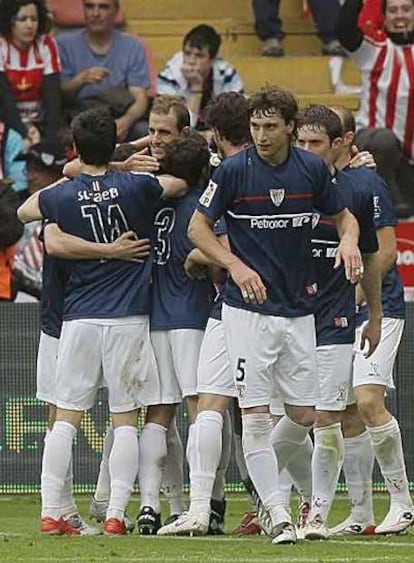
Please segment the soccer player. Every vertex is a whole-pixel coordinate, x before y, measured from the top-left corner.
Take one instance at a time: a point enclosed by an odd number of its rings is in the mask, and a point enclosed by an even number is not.
[[[359,349],[361,332],[366,324],[367,314],[364,294],[357,285],[357,303],[358,307],[357,331],[353,369],[353,397],[347,402],[355,401],[346,409],[343,424],[345,442],[345,458],[343,468],[352,505],[351,515],[332,529],[330,533],[354,535],[375,533],[380,534],[398,533],[412,524],[414,516],[413,504],[410,498],[400,431],[398,422],[385,407],[385,396],[387,388],[393,389],[393,368],[404,327],[404,299],[403,288],[396,264],[397,251],[394,227],[397,221],[387,186],[378,175],[361,167],[355,173],[359,183],[370,183],[375,194],[375,215],[382,279],[382,305],[383,311],[381,339],[378,347],[371,357],[365,358]],[[375,529],[372,494],[372,474],[374,455],[378,462],[389,493],[391,502],[389,511],[383,521]],[[352,114],[344,108],[333,108],[341,118],[345,133],[345,146],[352,144],[355,133],[355,121]]]
[[[346,407],[352,374],[353,345],[355,334],[355,287],[346,279],[342,268],[332,269],[339,238],[334,225],[327,217],[317,215],[314,221],[315,225],[312,238],[312,252],[316,263],[318,287],[315,312],[317,343],[317,361],[320,396],[316,406],[314,433],[315,443],[312,462],[312,503],[304,534],[305,539],[329,539],[329,533],[326,522],[334,496],[343,458],[344,446],[341,428],[342,413]],[[374,221],[374,196],[371,186],[366,184],[357,185],[352,179],[355,171],[346,169],[351,155],[348,148],[348,161],[343,162],[342,171],[336,172],[334,165],[343,150],[343,134],[341,121],[335,112],[323,105],[312,105],[302,112],[297,137],[297,146],[321,156],[328,166],[345,203],[358,220],[360,228],[359,246],[363,257],[364,275],[361,281],[369,307],[369,321],[363,333],[362,348],[368,343],[367,357],[372,355],[380,339],[381,315],[381,281]]]
[[[223,428],[230,402],[235,395],[233,379],[228,357],[221,315],[222,301],[222,293],[220,293],[210,313],[200,351],[197,374],[197,415],[189,433],[188,447],[190,470],[190,509],[175,521],[164,526],[158,531],[158,535],[170,535],[207,534],[213,513],[222,531],[224,522],[224,509],[225,505],[223,483],[231,447],[229,442],[223,444]],[[207,106],[206,123],[213,133],[213,138],[220,157],[224,159],[236,154],[250,145],[248,102],[242,94],[232,92],[221,94]],[[197,249],[194,249],[186,259],[186,268],[190,275],[197,277],[199,270],[199,265],[210,266],[212,262]],[[219,221],[215,228],[215,234],[223,239],[223,244],[227,244],[227,230],[223,221]]]
[[[110,456],[111,493],[104,532],[109,535],[125,534],[124,513],[138,469],[138,444],[136,424],[142,386],[148,378],[154,376],[156,367],[149,338],[149,319],[151,275],[152,260],[148,259],[141,263],[114,261],[72,261],[71,274],[66,287],[64,318],[59,346],[56,381],[56,396],[57,410],[56,421],[46,443],[42,481],[42,528],[54,529],[57,534],[74,534],[61,519],[60,498],[70,462],[72,445],[84,411],[92,406],[102,376],[107,385],[114,429],[114,442]],[[53,188],[41,192],[38,199],[39,215],[56,221],[63,231],[97,242],[113,241],[121,234],[133,229],[140,238],[151,238],[154,215],[163,195],[176,195],[178,190],[184,191],[185,183],[165,178],[156,179],[150,175],[108,172],[108,164],[114,150],[116,139],[116,125],[109,113],[92,109],[80,115],[73,122],[74,141],[82,163],[83,172],[79,178],[64,182]]]
[[[223,308],[223,319],[231,365],[239,395],[239,403],[243,410],[243,448],[249,473],[271,519],[273,543],[295,543],[296,535],[290,516],[278,503],[278,458],[284,463],[293,453],[297,444],[305,440],[314,418],[313,407],[319,397],[313,381],[316,370],[314,321],[312,313],[317,289],[309,243],[311,235],[311,218],[315,208],[334,217],[341,238],[335,264],[345,263],[346,277],[357,282],[361,273],[361,258],[357,245],[359,230],[355,219],[342,203],[339,193],[331,183],[328,169],[319,157],[290,146],[298,109],[296,100],[291,93],[268,85],[249,99],[250,128],[254,146],[226,160],[217,171],[201,198],[190,223],[189,234],[195,245],[207,256],[230,273]],[[279,430],[277,458],[270,442],[271,421],[269,407],[273,386],[277,387],[284,401],[287,415],[277,426]],[[225,215],[231,251],[222,246],[213,232],[214,221]]]
[[[191,191],[182,198],[166,202],[157,213],[155,220],[156,231],[154,281],[151,317],[151,339],[158,367],[158,379],[154,379],[145,391],[145,404],[149,405],[147,418],[140,440],[140,456],[143,461],[139,471],[141,506],[137,521],[138,530],[141,534],[152,535],[156,533],[161,524],[159,494],[162,476],[162,464],[166,455],[167,443],[166,434],[178,406],[185,397],[190,422],[194,421],[197,404],[196,377],[200,346],[215,292],[210,279],[192,280],[185,274],[184,265],[186,257],[193,247],[187,236],[187,228],[196,204],[208,180],[210,155],[207,142],[199,133],[189,131],[167,146],[161,164],[167,170],[186,178]]]

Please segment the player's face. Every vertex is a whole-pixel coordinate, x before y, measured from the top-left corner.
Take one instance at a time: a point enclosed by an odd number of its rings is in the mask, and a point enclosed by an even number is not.
[[[38,12],[35,4],[28,4],[21,7],[14,18],[12,26],[12,34],[13,40],[18,47],[23,48],[27,48],[31,45],[38,33]]]
[[[207,46],[200,49],[186,44],[183,50],[183,63],[187,65],[197,71],[205,79],[209,74],[213,65],[214,61],[210,56]]]
[[[103,33],[112,30],[115,25],[115,21],[118,9],[114,0],[84,0],[84,10],[86,26],[89,30],[95,33]]]
[[[177,126],[177,119],[174,113],[171,111],[167,114],[150,113],[149,120],[149,142],[152,156],[153,156],[159,160],[165,156],[165,147],[175,141],[179,137],[180,132]]]
[[[414,30],[414,4],[413,0],[387,0],[387,3],[385,15],[385,26],[388,32],[402,33]]]
[[[299,128],[296,142],[297,146],[305,150],[309,151],[322,157],[327,165],[332,165],[338,156],[336,148],[337,143],[333,144],[330,140],[328,135],[322,130],[318,130],[313,127],[304,126]]]
[[[250,122],[250,130],[253,141],[257,151],[260,157],[271,164],[279,164],[280,160],[279,155],[286,150],[290,143],[290,136],[294,127],[293,123],[286,124],[283,118],[276,114],[265,114],[259,113],[251,115]]]

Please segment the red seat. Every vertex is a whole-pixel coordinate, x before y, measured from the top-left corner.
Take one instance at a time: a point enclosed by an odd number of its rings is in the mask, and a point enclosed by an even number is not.
[[[60,27],[80,27],[85,25],[83,9],[83,0],[47,0],[46,3],[53,17],[54,24]],[[121,11],[119,11],[116,23],[118,27],[125,25],[125,17]]]

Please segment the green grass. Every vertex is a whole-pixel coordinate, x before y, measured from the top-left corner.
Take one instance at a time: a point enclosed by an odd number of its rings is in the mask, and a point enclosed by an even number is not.
[[[38,533],[39,515],[39,501],[36,496],[0,496],[0,562],[10,562],[41,563],[45,562],[70,563],[139,563],[143,562],[154,563],[164,562],[209,563],[231,562],[236,563],[365,563],[369,562],[386,563],[414,562],[414,531],[405,535],[384,537],[335,538],[325,542],[299,542],[294,546],[273,546],[267,537],[239,538],[229,535],[216,538],[150,538],[140,537],[135,534],[120,538],[96,537],[43,537]],[[228,499],[226,530],[228,535],[239,522],[241,516],[249,507],[244,495],[230,495]],[[338,495],[332,510],[331,526],[347,516],[348,504],[344,496]],[[377,495],[375,501],[377,522],[381,520],[387,510],[388,500],[385,495]],[[82,515],[87,514],[88,498],[82,495],[79,499],[79,505]],[[135,498],[130,503],[130,514],[134,516],[138,504]]]

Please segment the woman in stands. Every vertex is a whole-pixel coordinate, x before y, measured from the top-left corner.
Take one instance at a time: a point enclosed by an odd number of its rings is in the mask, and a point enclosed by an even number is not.
[[[0,115],[9,127],[18,131],[24,137],[27,147],[42,140],[53,140],[56,136],[60,121],[60,61],[55,41],[48,33],[52,24],[43,0],[0,0]]]

